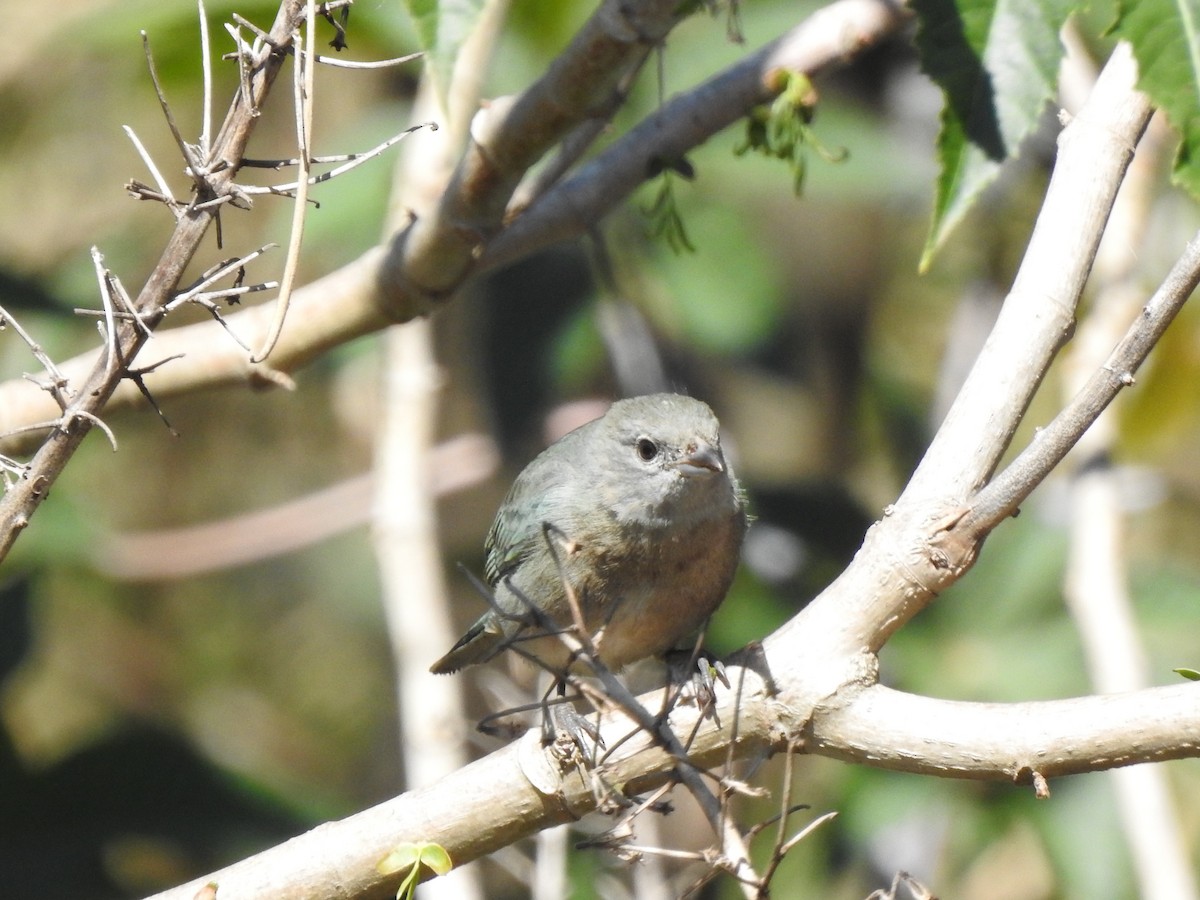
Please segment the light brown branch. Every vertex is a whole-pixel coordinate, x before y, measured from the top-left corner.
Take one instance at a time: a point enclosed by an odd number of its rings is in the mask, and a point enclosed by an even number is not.
[[[893,770],[945,777],[1010,781],[1032,785],[1034,773],[1048,778],[1131,765],[1200,755],[1200,686],[1189,683],[1119,694],[1025,703],[971,703],[920,697],[876,685],[860,693],[850,703],[828,714],[818,713],[808,727],[807,751]]]
[[[1076,396],[1013,462],[1009,467],[974,498],[970,507],[955,529],[981,538],[1001,521],[1014,513],[1019,505],[1062,459],[1121,390],[1135,384],[1134,375],[1176,315],[1200,283],[1200,236],[1199,232],[1191,240],[1165,280],[1108,358]]]

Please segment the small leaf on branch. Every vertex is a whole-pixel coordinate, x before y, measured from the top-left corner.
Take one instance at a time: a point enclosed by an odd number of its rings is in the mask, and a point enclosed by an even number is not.
[[[451,858],[444,848],[435,843],[420,841],[400,844],[387,854],[376,866],[376,870],[383,875],[391,875],[403,871],[407,873],[396,894],[398,900],[412,898],[422,866],[437,875],[444,875],[452,869],[453,865]]]
[[[654,200],[649,207],[644,207],[643,212],[649,220],[651,234],[655,237],[664,238],[671,249],[678,255],[684,252],[695,253],[695,248],[688,237],[683,220],[679,212],[674,192],[674,183],[678,170],[676,165],[662,169],[659,179],[659,188]]]
[[[844,148],[833,149],[825,147],[815,136],[811,127],[815,112],[818,94],[810,79],[801,72],[781,71],[773,74],[775,80],[782,80],[782,88],[771,105],[757,107],[748,115],[745,140],[733,150],[738,157],[750,151],[787,162],[793,170],[793,189],[797,197],[801,195],[807,170],[806,151],[810,149],[827,162],[842,162],[848,155]]]

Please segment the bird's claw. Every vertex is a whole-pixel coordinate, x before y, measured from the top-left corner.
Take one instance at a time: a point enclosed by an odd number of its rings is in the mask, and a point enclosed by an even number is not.
[[[596,749],[606,749],[598,725],[567,704],[553,709],[547,709],[542,722],[542,739],[544,746],[557,743],[560,735],[565,735],[585,758],[590,758]]]
[[[731,686],[723,661],[702,652],[695,660],[695,668],[690,671],[685,667],[672,665],[672,669],[679,674],[671,680],[682,682],[680,697],[693,700],[703,715],[716,718],[716,686],[718,682],[728,690]],[[691,653],[686,658],[691,660]]]

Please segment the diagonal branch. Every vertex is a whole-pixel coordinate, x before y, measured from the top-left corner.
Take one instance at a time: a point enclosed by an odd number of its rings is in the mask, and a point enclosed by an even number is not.
[[[475,264],[483,244],[502,228],[504,211],[525,172],[582,121],[614,113],[610,97],[684,16],[679,0],[606,0],[539,80],[516,97],[498,98],[482,109],[473,120],[467,147],[436,208],[393,241],[386,273],[394,282],[382,298],[392,318],[407,319],[447,298],[459,288]]]
[[[955,531],[981,538],[1003,520],[1014,514],[1031,492],[1061,461],[1121,390],[1135,384],[1134,375],[1200,282],[1200,237],[1199,233],[1192,238],[1166,278],[1104,363],[1051,423],[1038,431],[1033,442],[998,476],[973,498],[970,508],[955,527]]]

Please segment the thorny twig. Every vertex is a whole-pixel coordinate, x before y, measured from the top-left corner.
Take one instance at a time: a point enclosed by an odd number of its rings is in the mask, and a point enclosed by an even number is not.
[[[104,258],[94,245],[90,251],[99,286],[104,318],[105,373],[109,377],[121,362],[119,358],[119,350],[116,337],[116,326],[112,298],[116,291],[111,274],[104,265]]]
[[[134,369],[126,368],[125,377],[135,384],[146,401],[154,410],[170,433],[175,437],[179,436],[144,382],[144,376],[153,372],[167,363],[182,357],[182,354],[174,354],[152,364]]]
[[[310,164],[325,164],[333,162],[345,162],[346,164],[321,174],[310,176],[307,180],[309,185],[315,185],[329,180],[353,169],[386,151],[412,133],[426,127],[435,132],[438,128],[437,122],[429,122],[412,126],[382,142],[369,150],[358,153],[343,154],[310,158]],[[248,195],[274,194],[294,197],[300,182],[296,181],[279,185],[242,185],[241,190]],[[290,159],[268,160],[248,159],[243,161],[243,168],[253,167],[279,169],[300,164],[301,160],[297,158]]]
[[[133,180],[127,183],[126,190],[138,199],[151,199],[161,201],[170,208],[177,220],[182,214],[182,208],[173,195],[165,179],[146,149],[131,127],[126,125],[122,127],[150,172],[158,188],[156,193],[140,182]]]
[[[166,311],[172,311],[184,303],[192,301],[205,294],[205,289],[226,276],[234,272],[238,273],[234,286],[240,288],[244,273],[245,266],[269,250],[278,246],[273,241],[245,255],[218,263],[202,274],[197,281],[171,299],[165,306]]]
[[[11,326],[28,347],[32,355],[43,367],[49,376],[48,385],[26,374],[25,378],[37,384],[49,393],[59,405],[60,409],[65,409],[75,394],[70,388],[67,380],[46,352],[4,307],[0,305],[0,330]],[[34,430],[43,426],[32,426]]]
[[[296,54],[293,67],[293,82],[297,144],[299,152],[299,178],[297,183],[290,236],[276,304],[276,313],[261,348],[251,356],[251,361],[257,363],[264,362],[276,345],[287,315],[298,266],[306,218],[311,159],[314,77],[312,58],[315,54],[315,0],[306,0],[305,42],[306,54]],[[291,43],[294,47],[299,41],[299,33],[294,33]]]

